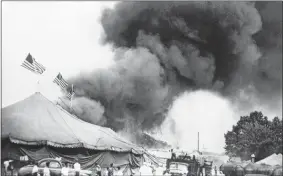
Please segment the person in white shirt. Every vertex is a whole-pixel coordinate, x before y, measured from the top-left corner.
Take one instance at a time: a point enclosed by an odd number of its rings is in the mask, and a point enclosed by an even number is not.
[[[94,167],[96,175],[99,176],[101,176],[101,169],[100,164],[99,166],[96,162],[95,164],[95,167]]]
[[[4,164],[5,173],[5,176],[8,174],[9,167],[10,163],[14,160],[6,160],[8,161],[4,161],[3,165]]]
[[[43,176],[50,176],[49,163],[50,162],[47,162],[43,170]]]
[[[123,173],[120,167],[117,167],[117,171],[116,169],[114,176],[123,176]]]
[[[76,173],[75,176],[79,176],[80,174],[81,166],[78,162],[78,159],[76,159],[76,161],[74,165],[75,173]]]
[[[38,174],[38,165],[35,161],[34,163],[34,166],[32,170],[32,176],[37,176]]]
[[[147,176],[152,175],[152,169],[150,168],[150,164],[146,162],[144,162],[142,166],[141,166],[139,170],[140,174],[138,175],[143,176]]]
[[[156,170],[155,166],[151,163],[150,168],[151,166],[152,171],[152,175],[155,176],[156,176]]]
[[[61,176],[68,176],[69,170],[68,166],[67,168],[68,163],[63,163],[63,166],[61,170]]]
[[[107,168],[103,170],[102,175],[103,176],[108,176],[108,168],[109,170],[108,166]]]
[[[9,162],[11,161],[8,160],[6,162],[5,160],[3,164],[4,164],[5,171],[6,170],[8,170]]]

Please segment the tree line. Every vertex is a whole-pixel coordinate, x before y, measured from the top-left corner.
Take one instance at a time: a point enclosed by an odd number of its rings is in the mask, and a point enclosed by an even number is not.
[[[256,161],[263,159],[274,153],[282,153],[282,119],[276,117],[270,120],[259,111],[255,111],[246,116],[241,116],[239,121],[232,128],[232,130],[225,133],[225,150],[227,155],[231,157],[239,157],[243,160],[249,160],[253,153]]]

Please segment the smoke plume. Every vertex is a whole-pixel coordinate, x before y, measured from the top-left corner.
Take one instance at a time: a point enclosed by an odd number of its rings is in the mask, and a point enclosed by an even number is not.
[[[65,109],[74,114],[81,119],[87,122],[94,124],[101,125],[105,125],[106,123],[106,119],[103,115],[104,111],[104,107],[98,102],[91,100],[85,97],[77,97],[79,98],[75,98],[72,102],[72,109],[70,106],[68,100],[64,99],[61,99],[61,106]]]
[[[229,131],[232,125],[236,124],[236,117],[237,113],[233,110],[233,106],[231,102],[223,97],[218,93],[205,90],[196,90],[198,91],[186,92],[175,99],[171,108],[165,121],[161,127],[162,134],[160,138],[169,142],[174,146],[179,146],[184,150],[191,151],[198,148],[198,142],[197,135],[199,131],[199,137],[200,150],[203,150],[203,147],[209,149],[210,151],[222,153],[223,149],[221,146],[225,145],[224,132]],[[175,128],[170,128],[173,124]]]
[[[127,128],[134,132],[141,130],[151,130],[162,125],[167,113],[171,116],[173,111],[168,112],[175,98],[186,96],[185,90],[190,92],[202,89],[211,90],[221,97],[234,104],[241,110],[251,110],[259,101],[267,109],[271,111],[278,107],[281,101],[282,77],[282,9],[281,2],[209,2],[205,1],[197,2],[121,2],[117,3],[114,9],[106,9],[102,14],[101,23],[105,33],[104,43],[112,44],[115,50],[115,65],[106,70],[99,70],[92,73],[77,76],[70,81],[74,84],[77,97],[87,97],[89,102],[99,102],[104,108],[105,125],[117,131]],[[81,109],[79,111],[87,111],[91,108]],[[247,97],[257,97],[257,101]],[[180,122],[175,119],[175,126]],[[245,94],[244,98],[239,95]]]

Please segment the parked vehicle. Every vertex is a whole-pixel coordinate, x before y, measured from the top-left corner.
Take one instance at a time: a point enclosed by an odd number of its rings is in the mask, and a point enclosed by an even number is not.
[[[43,170],[47,162],[49,162],[49,164],[50,176],[61,176],[61,172],[63,165],[61,162],[55,159],[51,158],[47,158],[40,160],[38,163],[38,173],[42,176],[43,174]],[[28,165],[19,169],[18,174],[18,176],[31,176],[32,174],[32,170],[34,166],[35,165]],[[92,172],[88,170],[81,170],[80,172],[80,176],[91,176],[92,174]],[[75,176],[75,171],[73,168],[69,168],[69,176]]]
[[[200,165],[198,161],[193,159],[187,158],[180,158],[180,157],[176,159],[168,159],[167,162],[166,167],[166,171],[163,173],[166,174],[166,173],[172,176],[199,176],[200,170]]]

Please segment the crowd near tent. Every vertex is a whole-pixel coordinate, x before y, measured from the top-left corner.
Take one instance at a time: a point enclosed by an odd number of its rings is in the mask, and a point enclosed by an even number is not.
[[[103,167],[108,167],[110,163],[114,163],[114,166],[118,166],[132,168],[140,167],[144,159],[143,154],[146,151],[121,137],[111,129],[95,125],[85,122],[70,114],[60,107],[47,99],[40,93],[36,93],[31,96],[23,100],[2,109],[2,132],[1,137],[2,147],[2,160],[11,159],[19,161],[27,157],[30,160],[38,161],[43,158],[50,157],[61,157],[64,161],[73,162],[77,158],[81,164],[83,169],[87,169],[91,167],[96,163],[100,164]]]

